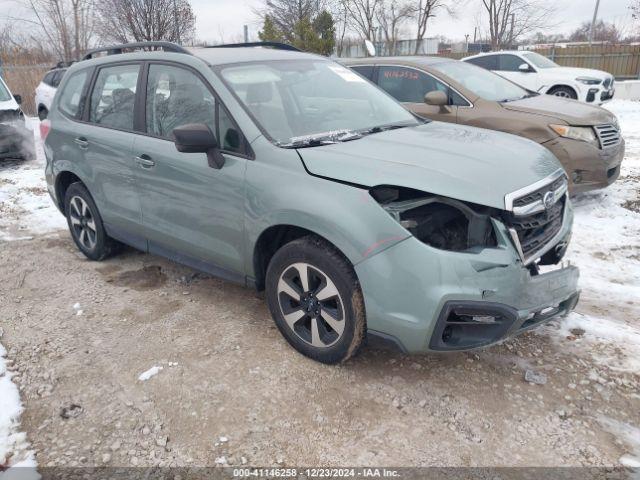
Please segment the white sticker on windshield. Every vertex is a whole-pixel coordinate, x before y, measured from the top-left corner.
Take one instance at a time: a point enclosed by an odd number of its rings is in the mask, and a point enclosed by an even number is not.
[[[329,65],[329,68],[337,74],[346,81],[351,82],[366,82],[363,78],[356,73],[345,67],[337,65]]]

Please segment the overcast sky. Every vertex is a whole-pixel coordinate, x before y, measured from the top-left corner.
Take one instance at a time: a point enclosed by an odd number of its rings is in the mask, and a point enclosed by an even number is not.
[[[236,42],[242,40],[243,25],[248,24],[251,39],[256,39],[261,25],[253,11],[265,4],[265,0],[191,0],[197,19],[197,37],[202,40],[213,42]],[[454,40],[463,40],[466,33],[472,37],[480,12],[480,0],[463,0],[464,7],[460,7],[457,18],[453,19],[444,13],[431,20],[428,29],[427,36],[443,35]],[[558,28],[552,28],[553,32],[569,32],[585,21],[591,21],[596,0],[556,0]],[[600,0],[599,18],[611,22],[624,29],[630,29],[632,23],[628,6],[632,0]]]

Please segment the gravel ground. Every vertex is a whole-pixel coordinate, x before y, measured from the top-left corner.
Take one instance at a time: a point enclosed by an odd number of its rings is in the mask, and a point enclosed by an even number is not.
[[[292,350],[277,331],[261,295],[153,256],[130,250],[101,263],[87,261],[75,248],[61,217],[48,200],[42,177],[42,154],[33,162],[2,162],[0,171],[0,341],[8,351],[7,365],[24,403],[21,428],[34,449],[39,466],[204,466],[227,465],[295,466],[593,466],[640,465],[640,294],[640,217],[636,208],[640,197],[640,105],[636,102],[616,103],[628,142],[628,154],[622,177],[612,188],[576,199],[576,222],[570,255],[583,270],[582,297],[577,314],[480,352],[409,357],[393,351],[368,348],[346,365],[331,367],[315,363]]]
[[[274,326],[263,300],[254,292],[133,250],[99,264],[85,260],[77,251],[66,231],[51,236],[0,244],[0,318],[4,319],[3,338],[26,409],[21,424],[36,451],[39,466],[112,465],[154,466],[233,465],[365,465],[450,466],[616,465],[632,448],[611,426],[638,423],[640,379],[637,373],[621,372],[572,352],[567,344],[580,342],[581,330],[559,340],[531,332],[494,348],[470,354],[411,356],[370,348],[345,366],[331,367],[312,362],[289,348]],[[526,369],[545,374],[547,383],[540,385],[523,380]],[[162,367],[158,374],[143,382],[137,377],[154,366]]]

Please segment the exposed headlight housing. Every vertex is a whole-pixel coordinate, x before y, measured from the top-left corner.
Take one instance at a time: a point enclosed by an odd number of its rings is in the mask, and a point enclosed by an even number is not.
[[[549,126],[554,132],[563,137],[586,142],[597,146],[599,145],[595,130],[591,127],[578,127],[563,125],[557,125],[551,124]]]
[[[472,250],[476,248],[495,247],[497,243],[493,224],[486,208],[469,204],[456,200],[401,187],[379,186],[371,189],[370,194],[382,207],[391,216],[415,237],[424,243],[432,247],[443,250],[460,252]]]
[[[602,83],[602,80],[597,78],[591,77],[579,77],[575,79],[577,81],[584,84],[589,85],[598,85]]]

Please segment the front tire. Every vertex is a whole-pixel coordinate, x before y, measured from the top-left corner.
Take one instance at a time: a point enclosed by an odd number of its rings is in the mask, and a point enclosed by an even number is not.
[[[548,93],[551,95],[559,97],[577,100],[578,97],[576,92],[570,87],[564,86],[559,86],[551,89]]]
[[[270,311],[278,328],[289,344],[305,356],[326,364],[333,364],[344,362],[356,354],[362,346],[366,331],[366,316],[362,291],[352,266],[337,249],[319,237],[309,236],[290,242],[277,251],[268,266],[266,278],[266,294]]]
[[[79,250],[88,258],[95,261],[99,261],[104,259],[114,252],[117,242],[109,237],[105,232],[102,220],[96,205],[86,187],[80,181],[70,185],[65,194],[65,211],[70,232],[75,243]]]

